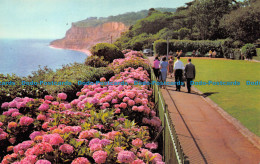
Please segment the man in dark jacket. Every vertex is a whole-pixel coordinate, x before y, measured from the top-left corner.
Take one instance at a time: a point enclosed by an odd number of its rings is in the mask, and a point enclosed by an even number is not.
[[[188,59],[188,63],[185,67],[185,76],[187,81],[187,85],[188,93],[192,92],[191,91],[191,82],[194,78],[195,80],[195,75],[196,71],[195,70],[195,66],[191,63],[191,59]]]

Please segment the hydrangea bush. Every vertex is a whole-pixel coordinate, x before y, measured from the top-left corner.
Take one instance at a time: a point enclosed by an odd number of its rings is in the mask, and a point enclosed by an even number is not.
[[[163,163],[161,154],[155,153],[159,144],[152,142],[154,134],[159,128],[161,124],[160,120],[153,109],[154,105],[151,99],[152,92],[148,85],[134,85],[136,81],[143,82],[150,80],[148,72],[141,67],[136,68],[128,67],[108,80],[110,82],[127,82],[129,85],[113,85],[109,86],[104,84],[85,85],[77,94],[78,98],[70,102],[66,102],[67,96],[65,93],[61,93],[54,97],[50,95],[46,95],[44,99],[21,98],[17,97],[13,101],[3,103],[1,107],[2,114],[0,117],[0,145],[2,164],[7,164],[11,163],[20,164],[26,164],[30,163],[35,164],[66,163],[79,164],[98,163],[96,164],[109,163],[147,164],[145,163],[159,164]],[[149,63],[142,58],[134,55],[134,52],[128,52],[127,54],[131,53],[132,57],[128,54],[124,62],[133,57],[137,60],[142,60]],[[101,78],[100,81],[105,82],[106,78]]]

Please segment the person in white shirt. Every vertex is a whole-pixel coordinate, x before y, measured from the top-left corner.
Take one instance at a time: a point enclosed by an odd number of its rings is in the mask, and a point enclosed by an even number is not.
[[[180,91],[182,79],[183,71],[185,67],[184,66],[183,62],[181,61],[180,60],[180,55],[179,57],[178,55],[177,60],[174,64],[174,71],[175,79],[176,87],[176,91]]]

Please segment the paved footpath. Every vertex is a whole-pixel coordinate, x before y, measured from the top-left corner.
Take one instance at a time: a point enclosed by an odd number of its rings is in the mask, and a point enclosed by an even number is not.
[[[167,88],[161,90],[169,110],[172,121],[174,125],[185,154],[188,156],[191,164],[201,164],[205,163],[214,164],[260,164],[260,150],[258,146],[260,143],[259,137],[255,136],[252,137],[255,143],[254,145],[246,138],[250,135],[242,135],[241,131],[248,131],[243,127],[235,127],[232,121],[232,117],[225,119],[220,113],[219,108],[215,107],[213,103],[211,103],[204,98],[203,95],[193,90],[191,94],[187,93],[186,87],[182,87],[180,92],[175,91],[175,86],[167,86]],[[167,78],[167,81],[174,81],[174,78]],[[152,61],[152,57],[148,59]]]

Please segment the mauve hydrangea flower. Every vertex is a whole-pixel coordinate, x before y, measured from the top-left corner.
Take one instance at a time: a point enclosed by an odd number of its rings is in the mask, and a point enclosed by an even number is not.
[[[64,93],[60,93],[58,94],[58,98],[60,98],[62,100],[66,100],[67,99],[67,95]]]
[[[107,154],[107,152],[100,150],[93,153],[93,159],[94,159],[96,163],[101,164],[106,162]]]
[[[61,151],[64,153],[68,154],[72,154],[74,151],[74,150],[73,146],[72,146],[68,144],[64,144],[60,146],[59,149]]]
[[[39,160],[34,164],[51,164],[51,162],[47,160]]]
[[[27,126],[33,123],[34,121],[34,119],[26,116],[24,116],[20,118],[20,120],[19,124],[22,126]]]
[[[8,102],[4,102],[1,106],[1,108],[5,109],[9,107],[9,103]]]
[[[28,149],[30,146],[31,148],[31,145],[35,142],[31,141],[25,141],[15,146],[14,147],[13,149],[14,153],[18,153],[20,150],[24,150],[24,151]]]
[[[119,162],[124,163],[129,163],[133,162],[136,156],[135,155],[132,151],[120,151],[118,154],[117,160],[118,158]]]
[[[38,109],[41,111],[45,111],[49,109],[49,105],[44,103],[43,104],[42,103]]]
[[[90,164],[90,163],[87,158],[81,157],[77,157],[79,158],[74,159],[71,164]]]

